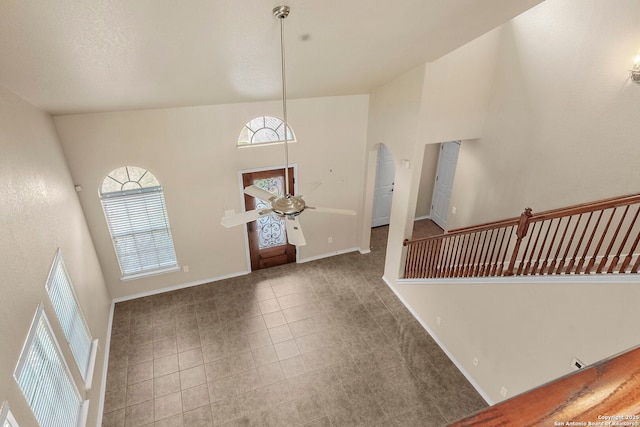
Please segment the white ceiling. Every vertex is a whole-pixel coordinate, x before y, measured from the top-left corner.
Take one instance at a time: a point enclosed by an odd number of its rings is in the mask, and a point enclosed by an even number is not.
[[[58,114],[257,101],[280,98],[279,22],[271,12],[282,0],[0,0],[0,83],[34,105],[53,114]],[[378,0],[286,0],[292,14],[285,21],[288,97],[293,98],[365,93],[420,64],[437,58],[521,13],[542,0],[399,0],[386,4]]]

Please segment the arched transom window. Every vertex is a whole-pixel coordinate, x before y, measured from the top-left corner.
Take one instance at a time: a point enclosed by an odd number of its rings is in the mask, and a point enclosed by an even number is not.
[[[284,129],[284,122],[278,118],[270,116],[261,116],[253,119],[245,124],[238,138],[237,146],[243,146],[285,142]],[[289,124],[288,128],[287,139],[288,142],[295,142],[295,137]]]
[[[145,169],[133,166],[124,166],[113,171],[103,180],[100,190],[100,198],[121,270],[123,279],[179,269],[178,268],[162,187],[156,177]]]

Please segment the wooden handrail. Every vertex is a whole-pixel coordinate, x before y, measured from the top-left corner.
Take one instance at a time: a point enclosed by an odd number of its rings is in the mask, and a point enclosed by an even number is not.
[[[451,424],[452,427],[480,427],[517,426],[525,427],[542,426],[596,425],[605,426],[640,426],[640,346],[623,353],[589,366],[505,401],[485,409],[475,414]]]
[[[580,214],[581,213],[587,213],[591,211],[613,208],[640,203],[640,194],[635,194],[633,195],[623,196],[602,200],[595,202],[574,205],[569,207],[545,211],[533,215],[532,221],[541,221],[553,218],[557,218],[563,216]]]
[[[456,229],[449,231],[445,234],[415,239],[405,239],[402,245],[406,246],[413,243],[428,240],[446,238],[451,236],[462,235],[471,232],[484,231],[518,224],[519,217],[512,218],[488,223],[480,225]]]
[[[519,218],[512,218],[454,230],[442,235],[412,240],[406,240],[402,243],[408,247],[404,278],[462,277],[561,274],[637,273],[640,268],[640,254],[635,254],[640,244],[640,194],[633,194],[533,214],[528,207]]]

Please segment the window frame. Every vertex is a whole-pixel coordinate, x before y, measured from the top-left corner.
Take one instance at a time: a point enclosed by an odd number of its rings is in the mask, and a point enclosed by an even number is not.
[[[9,404],[6,400],[0,408],[0,427],[19,427],[19,424],[18,424],[10,410]]]
[[[77,413],[75,417],[78,427],[86,425],[89,404],[89,400],[83,400],[65,359],[44,309],[44,305],[41,301],[38,306],[14,371],[14,377],[26,401],[39,425],[43,427],[56,427],[52,422],[59,420],[40,420],[39,416],[46,416],[47,409],[44,405],[50,407],[55,405],[57,409],[68,405],[72,409],[77,405]],[[45,357],[42,353],[43,348],[35,349],[33,348],[37,336],[39,345],[44,344],[39,340],[42,338],[40,329],[42,326],[43,335],[51,342],[45,343],[50,347],[51,353],[46,354],[46,358],[55,358],[56,374],[64,376],[63,380],[70,389],[62,390],[58,387],[54,387],[58,393],[54,394],[41,393],[45,400],[39,402],[44,406],[34,407],[34,402],[26,393],[23,387],[27,386],[21,382],[23,372],[34,360],[34,356],[41,356],[38,367],[43,368],[42,362]],[[53,379],[49,377],[39,377],[37,372],[32,374],[35,378],[36,384],[35,388],[40,389],[47,379],[55,381],[60,379],[60,377]],[[76,402],[61,402],[62,392],[68,397],[76,397]],[[51,366],[44,366],[48,373],[52,372]],[[37,415],[36,412],[41,413],[44,410],[44,414]]]
[[[237,139],[236,146],[238,148],[245,148],[250,147],[283,144],[285,143],[285,139],[271,140],[260,142],[252,142],[254,135],[261,130],[267,129],[278,134],[278,129],[282,126],[284,126],[284,121],[278,117],[265,115],[255,117],[246,123],[243,126]],[[286,143],[293,143],[297,142],[295,135],[290,123],[287,123],[286,127],[288,131],[286,135]],[[252,122],[261,118],[265,124],[262,128],[254,129],[250,126]],[[266,118],[278,120],[279,124],[277,127],[266,126]],[[245,129],[252,133],[249,141],[240,140]]]
[[[178,262],[164,195],[164,190],[155,176],[148,170],[133,166],[123,166],[110,172],[101,183],[99,195],[111,239],[121,273],[121,280],[125,281],[172,272],[180,270]],[[116,180],[111,176],[122,169],[126,169],[129,175],[128,168],[135,168],[146,171],[142,176],[150,175],[158,185],[142,187],[138,181],[130,180],[121,184],[124,188],[126,184],[133,182],[138,184],[140,188],[128,189],[120,191],[102,192],[103,186],[107,180]],[[139,222],[138,227],[145,221],[149,223],[149,227],[131,230],[125,233],[118,228],[123,226],[125,217],[128,221],[128,225],[133,228],[131,211],[132,207],[145,208],[145,214],[134,220]],[[144,239],[145,235],[148,241],[153,241],[154,256],[158,259],[157,263],[145,263],[142,249],[145,245],[137,245],[136,238]],[[155,228],[149,228],[151,223],[161,217],[163,227]],[[167,263],[160,262],[162,251],[170,251]],[[165,245],[156,245],[156,236],[163,234],[160,238],[165,238]],[[140,268],[133,269],[127,266],[131,259],[138,263]],[[156,204],[160,206],[149,213],[149,204]],[[134,248],[133,252],[127,256],[126,244]]]
[[[58,248],[45,285],[49,298],[66,340],[70,348],[87,390],[91,388],[93,374],[97,353],[98,340],[93,338],[80,304],[72,282],[62,256],[61,249]],[[79,324],[89,341],[85,343],[75,341],[78,336],[72,332]],[[86,353],[86,360],[80,360],[79,350]],[[57,290],[55,286],[66,286],[66,289]],[[59,301],[64,296],[71,299],[66,301]],[[88,345],[88,348],[80,349],[78,345]],[[62,319],[70,314],[73,318]],[[81,366],[81,362],[85,362],[85,366]],[[63,277],[58,277],[59,271]]]

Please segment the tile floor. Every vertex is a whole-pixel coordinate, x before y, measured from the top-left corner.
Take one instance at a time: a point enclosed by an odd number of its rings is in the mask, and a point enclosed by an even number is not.
[[[113,324],[103,423],[104,427],[167,426],[440,426],[485,407],[483,400],[381,279],[386,244],[387,226],[372,230],[372,254],[353,253],[302,264],[292,264],[260,271],[244,276],[116,304]]]

